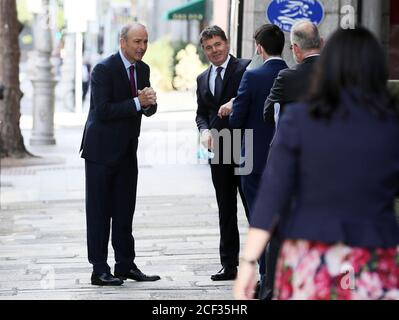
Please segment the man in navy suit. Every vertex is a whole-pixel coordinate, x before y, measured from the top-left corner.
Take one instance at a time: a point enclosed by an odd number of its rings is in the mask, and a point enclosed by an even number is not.
[[[219,26],[212,26],[203,30],[200,37],[203,50],[212,65],[197,78],[197,101],[198,107],[196,121],[198,128],[201,133],[201,140],[206,149],[214,151],[216,156],[210,163],[211,167],[212,181],[215,189],[219,213],[220,241],[220,259],[223,267],[221,271],[211,276],[212,281],[219,281],[232,280],[236,278],[240,245],[239,244],[239,234],[237,218],[237,191],[239,191],[245,208],[246,204],[240,188],[239,177],[235,175],[236,164],[229,159],[223,158],[226,153],[231,155],[233,148],[232,143],[215,137],[212,133],[218,133],[222,131],[231,133],[228,118],[220,119],[218,113],[220,107],[236,96],[238,87],[244,72],[251,60],[238,59],[229,54],[230,46],[224,31]]]
[[[109,286],[120,286],[127,278],[139,281],[158,281],[160,276],[147,276],[140,271],[134,262],[135,257],[134,238],[132,234],[132,224],[135,207],[138,169],[136,155],[142,115],[149,117],[157,112],[156,95],[150,84],[150,69],[142,60],[148,46],[148,36],[145,26],[134,22],[122,28],[120,40],[120,51],[96,65],[91,76],[91,100],[89,113],[83,136],[81,148],[86,170],[86,207],[88,258],[93,267],[91,281],[92,285]],[[111,274],[107,259],[111,220],[112,222],[112,244],[115,254],[115,276]]]
[[[230,114],[230,123],[231,127],[239,129],[245,129],[244,134],[253,133],[253,144],[251,145],[245,145],[245,141],[252,141],[252,140],[243,139],[242,153],[244,159],[253,158],[253,171],[249,174],[241,176],[242,189],[251,215],[259,187],[261,178],[267,159],[269,150],[269,146],[274,135],[275,127],[273,123],[264,123],[263,116],[264,102],[268,96],[274,82],[280,71],[289,67],[281,57],[285,42],[285,37],[283,32],[277,26],[270,24],[265,24],[256,31],[254,37],[257,48],[257,53],[262,57],[264,64],[258,68],[251,70],[245,72],[241,81],[237,96],[234,100],[232,107],[228,105],[222,107],[219,113],[221,117]],[[264,283],[265,267],[265,259],[263,254],[259,262],[259,270],[261,277],[261,283]]]

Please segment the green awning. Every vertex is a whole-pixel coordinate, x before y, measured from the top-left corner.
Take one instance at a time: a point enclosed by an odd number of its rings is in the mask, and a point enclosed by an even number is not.
[[[188,3],[179,6],[165,12],[164,17],[167,20],[203,20],[205,17],[205,0],[195,0]]]

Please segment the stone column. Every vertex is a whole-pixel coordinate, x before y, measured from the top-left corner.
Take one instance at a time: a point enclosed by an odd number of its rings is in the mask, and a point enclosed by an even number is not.
[[[373,0],[363,0],[362,5],[362,25],[372,31],[378,39],[381,39],[382,31],[381,33],[382,27],[382,1],[378,0],[379,1]]]
[[[33,96],[33,126],[32,135],[30,141],[30,145],[54,145],[56,142],[54,136],[54,120],[55,98],[54,90],[56,82],[52,70],[53,67],[50,61],[52,50],[52,39],[49,20],[49,0],[42,0],[43,11],[35,16],[35,36],[34,40],[35,44],[35,68],[36,72],[31,80],[32,82],[34,91]]]

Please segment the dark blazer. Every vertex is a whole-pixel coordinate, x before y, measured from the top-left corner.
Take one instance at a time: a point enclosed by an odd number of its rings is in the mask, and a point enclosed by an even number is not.
[[[309,115],[308,108],[305,104],[290,105],[282,116],[263,176],[258,199],[251,223],[252,227],[271,230],[278,221],[288,202],[293,206],[287,216],[283,218],[285,224],[281,231],[285,238],[313,240],[328,243],[342,242],[350,246],[371,247],[396,247],[399,243],[399,230],[394,211],[394,198],[399,192],[399,118],[390,117],[380,120],[363,106],[359,106],[349,95],[343,95],[341,102],[341,109],[350,113],[345,118],[341,114],[335,113],[330,122],[312,119]]]
[[[157,106],[152,106],[137,112],[131,91],[130,82],[122,60],[118,52],[96,65],[91,75],[91,96],[90,109],[81,144],[82,158],[94,162],[102,164],[112,164],[117,162],[126,154],[129,144],[133,142],[133,147],[137,147],[137,142],[140,132],[142,114],[149,116],[153,115],[157,111]],[[143,62],[136,62],[137,78],[137,88],[140,90],[150,86],[150,70],[148,65]]]
[[[251,70],[245,72],[240,85],[237,96],[233,104],[233,111],[230,116],[229,123],[232,128],[254,129],[253,154],[253,173],[262,174],[266,162],[270,143],[274,134],[275,127],[273,123],[265,123],[263,120],[263,114],[264,102],[268,95],[279,72],[283,69],[287,68],[287,64],[282,60],[270,60],[258,68]],[[245,139],[243,139],[242,154],[245,155]]]
[[[301,64],[297,64],[295,67],[281,71],[276,79],[271,91],[264,104],[264,109],[263,118],[265,122],[274,122],[274,103],[280,103],[280,116],[283,114],[286,104],[297,102],[308,93],[311,83],[311,77],[315,62],[318,60],[318,56],[313,56],[305,59]]]
[[[228,117],[221,119],[218,116],[218,112],[221,106],[229,101],[236,96],[237,92],[242,76],[250,62],[250,60],[244,59],[238,59],[230,55],[231,58],[227,66],[223,80],[223,88],[221,96],[221,101],[216,101],[209,88],[209,82],[211,67],[210,67],[197,77],[197,103],[198,107],[197,111],[196,122],[199,130],[210,129],[215,129],[220,130],[225,128],[229,128],[229,121]]]

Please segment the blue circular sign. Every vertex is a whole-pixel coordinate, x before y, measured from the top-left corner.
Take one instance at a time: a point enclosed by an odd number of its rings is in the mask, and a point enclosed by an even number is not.
[[[270,3],[266,11],[266,15],[271,23],[276,25],[280,27],[284,32],[290,32],[293,25],[299,20],[308,20],[317,25],[321,23],[324,17],[324,8],[320,1],[316,0],[274,0],[270,2]]]

